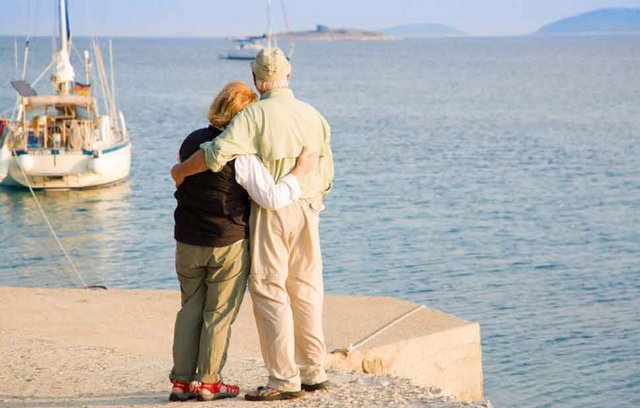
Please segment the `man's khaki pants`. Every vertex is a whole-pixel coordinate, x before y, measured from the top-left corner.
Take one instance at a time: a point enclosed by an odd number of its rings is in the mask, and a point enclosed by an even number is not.
[[[221,380],[220,371],[225,364],[231,331],[230,327],[237,315],[245,292],[250,263],[247,239],[225,247],[209,247],[190,245],[178,242],[176,252],[176,269],[181,288],[182,309],[178,312],[175,324],[173,352],[174,365],[169,379],[187,382],[196,380],[208,383],[215,383]]]
[[[267,386],[283,391],[300,391],[302,383],[313,384],[327,380],[323,365],[326,353],[322,323],[323,295],[322,264],[319,235],[319,212],[324,208],[320,199],[308,200],[300,200],[280,210],[266,210],[252,203],[251,220],[251,250],[252,264],[249,282],[263,359],[269,374]]]

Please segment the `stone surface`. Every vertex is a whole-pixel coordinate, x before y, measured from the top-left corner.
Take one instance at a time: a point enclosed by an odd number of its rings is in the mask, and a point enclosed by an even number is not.
[[[337,352],[330,355],[328,367],[335,368],[360,370],[370,374],[389,374],[410,379],[417,385],[439,389],[444,394],[453,395],[465,401],[479,400],[483,398],[483,381],[480,324],[463,320],[449,314],[426,308],[422,308],[400,321],[350,353]],[[416,305],[390,298],[354,298],[348,297],[337,301],[344,309],[342,316],[345,321],[356,323],[330,329],[334,323],[327,322],[328,345],[333,345],[339,338],[343,348],[349,345],[346,339],[363,339],[394,320],[415,309]],[[353,307],[347,308],[343,302],[352,303]],[[376,306],[372,308],[372,300]]]
[[[179,306],[179,293],[174,291],[129,291],[117,290],[95,291],[68,289],[37,289],[0,287],[0,366],[6,367],[0,378],[0,397],[19,398],[8,391],[24,384],[32,385],[34,394],[51,392],[66,396],[74,392],[88,393],[84,406],[96,402],[91,395],[91,381],[108,378],[114,391],[124,384],[117,384],[119,376],[129,379],[139,373],[140,380],[159,385],[150,388],[155,390],[164,386],[170,365],[173,322]],[[437,398],[446,406],[452,401],[439,395],[451,394],[467,401],[482,399],[482,376],[479,326],[448,314],[424,308],[374,338],[346,357],[338,353],[331,355],[328,363],[342,383],[359,382],[355,388],[366,388],[366,381],[376,385],[380,399],[385,391],[384,380],[362,380],[357,373],[347,374],[349,370],[373,374],[387,374],[410,379],[418,388],[410,388],[414,395]],[[417,306],[411,303],[385,298],[328,296],[325,303],[325,327],[328,349],[343,348],[364,338]],[[265,380],[265,371],[261,367],[257,336],[249,298],[247,297],[233,329],[229,373],[244,373],[238,366],[251,365],[251,379],[240,377],[243,386]],[[138,397],[145,398],[139,395],[129,402],[135,406]],[[65,406],[46,403],[42,400],[44,406]],[[418,400],[416,407],[426,405]]]

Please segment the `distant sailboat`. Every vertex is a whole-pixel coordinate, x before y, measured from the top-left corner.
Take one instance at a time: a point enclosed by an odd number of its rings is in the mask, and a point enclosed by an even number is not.
[[[260,51],[261,50],[266,47],[270,47],[274,44],[273,39],[271,19],[271,0],[267,0],[267,33],[260,36],[255,36],[232,39],[236,44],[234,47],[225,54],[220,56],[222,59],[237,60],[253,60]],[[281,0],[282,8],[288,30],[288,21],[285,10],[284,1]],[[293,50],[291,42],[290,43],[289,58],[290,58]]]
[[[232,60],[254,60],[259,51],[266,47],[264,41],[268,36],[264,35],[259,37],[249,37],[234,39],[232,40],[237,44],[234,48],[228,51],[222,58]]]
[[[113,88],[112,46],[109,47],[111,78],[107,76],[99,43],[94,39],[92,44],[97,67],[98,81],[92,81],[92,65],[89,52],[84,52],[85,83],[75,81],[75,72],[70,60],[71,48],[71,37],[67,0],[58,0],[59,26],[59,47],[54,53],[51,63],[35,82],[53,68],[51,79],[55,93],[48,95],[39,95],[25,79],[29,48],[26,42],[22,79],[10,82],[18,94],[13,116],[9,118],[0,118],[0,184],[43,189],[72,189],[105,186],[125,180],[130,173],[131,148],[123,114],[117,109]],[[98,102],[94,96],[98,86],[101,92],[104,112],[100,111]]]

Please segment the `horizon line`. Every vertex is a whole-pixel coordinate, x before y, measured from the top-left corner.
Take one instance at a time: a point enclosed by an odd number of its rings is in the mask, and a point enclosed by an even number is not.
[[[591,32],[559,33],[540,33],[536,31],[527,33],[517,34],[498,33],[494,34],[470,34],[466,33],[461,35],[431,35],[411,37],[412,36],[389,36],[389,41],[414,40],[422,40],[456,38],[503,38],[526,37],[551,37],[556,36],[560,37],[575,36],[623,35],[640,35],[640,31],[632,31],[620,32],[616,31],[606,32],[601,32],[597,31]],[[219,36],[195,36],[187,35],[165,36],[116,35],[77,35],[70,38],[85,39],[97,38],[110,39],[130,39],[153,40],[159,39],[174,40],[231,40],[235,38],[247,37],[249,35],[237,35],[221,37]],[[28,38],[32,39],[36,38],[45,39],[58,38],[50,35],[42,35],[8,34],[0,33],[0,38],[8,38],[21,39]],[[315,40],[300,39],[292,41],[299,42],[319,42],[356,41],[354,40]],[[286,42],[291,41],[284,38],[278,41]],[[373,42],[380,41],[384,42],[384,40],[364,40]]]

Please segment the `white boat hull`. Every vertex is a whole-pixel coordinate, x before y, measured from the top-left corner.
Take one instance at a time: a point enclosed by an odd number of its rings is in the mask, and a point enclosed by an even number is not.
[[[46,151],[42,150],[25,152],[20,152],[16,155],[11,154],[8,158],[8,163],[3,163],[8,169],[5,177],[1,180],[0,184],[10,186],[26,187],[30,184],[34,189],[70,189],[93,188],[112,185],[127,179],[130,172],[131,154],[131,147],[129,141],[121,145],[102,150],[97,154],[85,151],[71,152],[60,152],[60,154],[53,154],[50,150]],[[28,183],[23,174],[20,164],[28,178]]]
[[[10,118],[0,118],[0,184],[41,189],[77,189],[101,187],[120,182],[129,176],[131,161],[131,148],[123,114],[117,108],[113,90],[114,76],[111,43],[109,49],[111,76],[109,81],[99,42],[95,39],[91,40],[96,70],[91,69],[92,65],[89,51],[84,52],[85,84],[75,81],[75,72],[71,62],[71,35],[68,20],[67,0],[58,0],[59,46],[54,50],[52,62],[45,70],[41,77],[51,69],[52,73],[50,77],[54,92],[50,94],[39,94],[25,78],[10,83],[16,92],[16,102]],[[25,48],[25,71],[27,66],[27,48]],[[102,105],[96,97],[99,92],[102,97]]]
[[[255,60],[256,56],[260,49],[237,49],[235,50],[230,50],[227,54],[223,56],[224,59],[235,60]]]

